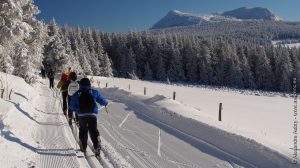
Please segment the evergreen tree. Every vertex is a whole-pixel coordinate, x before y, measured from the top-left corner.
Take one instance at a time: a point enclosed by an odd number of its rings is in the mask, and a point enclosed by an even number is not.
[[[197,82],[198,80],[198,64],[199,54],[195,48],[195,44],[190,44],[193,42],[188,42],[188,43],[185,50],[185,58],[187,59],[186,62],[186,76],[189,81],[193,82]]]
[[[199,53],[198,59],[198,63],[199,71],[198,69],[199,77],[199,82],[203,84],[207,84],[211,83],[212,77],[211,60],[210,49],[208,47],[205,43],[201,43]]]
[[[254,53],[255,60],[254,65],[255,69],[254,70],[254,74],[256,81],[256,86],[260,89],[271,90],[272,88],[272,80],[273,82],[271,68],[269,62],[269,61],[266,55],[264,47],[261,46],[256,49],[257,53]]]
[[[275,66],[276,68],[275,73],[276,78],[277,86],[280,91],[284,91],[286,92],[291,91],[292,87],[291,86],[291,80],[290,76],[292,72],[292,66],[288,50],[289,49],[280,47],[278,49],[278,55],[276,55],[275,60]]]
[[[172,42],[169,58],[169,62],[170,62],[168,67],[167,74],[170,80],[173,81],[185,80],[185,75],[183,70],[182,59],[182,58],[179,51],[174,45]]]
[[[237,53],[239,57],[239,58],[241,74],[244,88],[249,89],[255,89],[256,87],[254,80],[253,74],[251,70],[247,59],[244,51],[243,47],[239,47]]]
[[[61,40],[62,39],[59,33],[59,29],[55,22],[54,17],[50,22],[48,26],[49,43],[45,45],[44,56],[45,54],[44,61],[43,61],[45,65],[49,65],[50,67],[47,68],[51,68],[55,70],[62,70],[66,67],[63,66],[67,63],[67,56],[65,52],[65,49]]]
[[[145,75],[144,79],[147,80],[152,80],[153,79],[153,75],[152,71],[148,62],[147,62],[145,66]]]
[[[9,73],[13,73],[18,75],[22,77],[26,77],[26,82],[32,82],[35,77],[35,70],[41,66],[42,51],[42,47],[44,43],[44,36],[43,23],[35,19],[35,15],[39,12],[38,8],[34,5],[32,0],[23,1],[7,0],[2,0],[0,3],[0,70]],[[22,61],[23,56],[26,60]],[[19,66],[14,68],[15,65]]]
[[[135,55],[131,47],[130,49],[129,47],[127,56],[126,61],[126,66],[127,64],[126,72],[128,72],[129,77],[133,79],[137,79],[136,70],[137,69],[136,64]]]

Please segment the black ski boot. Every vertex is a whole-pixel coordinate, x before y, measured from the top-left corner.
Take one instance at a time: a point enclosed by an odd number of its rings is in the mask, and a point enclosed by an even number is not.
[[[100,155],[101,147],[99,144],[98,148],[95,148],[94,151],[96,157]]]

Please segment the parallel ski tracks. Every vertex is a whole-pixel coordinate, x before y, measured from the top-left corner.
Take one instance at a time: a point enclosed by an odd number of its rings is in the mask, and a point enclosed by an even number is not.
[[[40,147],[36,151],[39,155],[39,162],[37,166],[43,168],[43,167],[47,168],[52,167],[62,167],[75,168],[80,167],[79,163],[78,163],[76,155],[72,147],[69,142],[65,137],[64,132],[63,122],[61,121],[60,114],[57,114],[56,108],[59,104],[55,98],[46,86],[41,86],[41,89],[43,92],[40,99],[44,99],[46,104],[43,108],[38,110],[45,112],[41,115],[46,115],[44,121],[36,121],[40,126],[33,135]]]

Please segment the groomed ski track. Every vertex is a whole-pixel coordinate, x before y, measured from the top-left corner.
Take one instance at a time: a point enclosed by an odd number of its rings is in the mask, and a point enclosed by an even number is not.
[[[38,153],[37,158],[38,161],[36,167],[47,168],[51,167],[68,168],[77,168],[82,167],[91,168],[102,167],[99,161],[93,155],[93,153],[89,147],[87,150],[87,155],[92,157],[85,157],[82,152],[79,151],[79,147],[76,140],[72,130],[69,126],[61,108],[62,103],[61,100],[61,95],[56,91],[58,90],[48,88],[44,83],[40,83],[42,84],[38,84],[38,88],[39,96],[35,98],[33,105],[34,105],[34,109],[44,116],[43,117],[39,117],[39,121],[34,119],[36,123],[40,125],[36,131],[34,131],[33,136],[38,144],[40,144],[40,148],[36,152]],[[78,131],[76,135],[78,136]]]
[[[156,101],[156,97],[152,98],[133,95],[127,92],[114,88],[104,89],[100,90],[104,96],[111,102],[108,106],[108,114],[103,107],[98,117],[98,127],[100,131],[102,142],[101,162],[94,157],[90,147],[86,158],[80,151],[77,143],[78,131],[77,127],[70,128],[65,117],[62,112],[61,107],[61,95],[55,90],[49,89],[44,82],[37,87],[39,94],[33,101],[34,109],[41,114],[37,117],[29,117],[41,126],[35,131],[33,131],[33,136],[40,145],[36,151],[38,155],[36,167],[98,167],[110,168],[114,167],[161,168],[179,168],[200,167],[208,168],[212,167],[227,168],[249,167],[249,168],[269,166],[274,167],[297,167],[297,165],[290,165],[287,159],[283,158],[275,152],[251,141],[232,135],[228,135],[222,131],[218,136],[213,136],[218,139],[215,141],[210,141],[205,134],[220,133],[213,128],[197,127],[189,126],[198,123],[189,123],[182,127],[187,128],[205,130],[202,137],[197,137],[190,133],[179,129],[171,123],[160,121],[159,117],[165,118],[172,122],[177,122],[176,117],[169,115],[167,111],[160,116],[155,114],[163,109],[152,105]],[[242,153],[232,153],[233,151],[227,150],[215,142],[227,144],[232,136],[237,144],[236,148],[249,149]],[[258,149],[251,149],[251,147],[258,147]],[[89,140],[89,148],[92,144]],[[257,160],[257,157],[263,156]],[[250,157],[245,159],[245,156]]]
[[[102,109],[102,113],[98,117],[100,132],[103,138],[113,145],[117,150],[133,167],[146,168],[172,168],[193,167],[202,168],[218,167],[222,168],[243,167],[256,167],[248,162],[239,161],[233,157],[226,156],[225,152],[223,153],[202,142],[197,142],[202,151],[194,147],[176,136],[174,135],[183,136],[188,136],[174,130],[171,130],[173,135],[162,130],[160,126],[158,126],[156,121],[142,114],[142,110],[146,109],[146,107],[140,107],[133,105],[136,103],[128,103],[113,96],[116,94],[110,94],[111,92],[102,90],[103,95],[108,97],[113,102],[109,105],[108,114]],[[130,97],[128,97],[128,101],[135,101]],[[231,162],[230,160],[236,160],[237,163]],[[224,160],[224,158],[228,157],[228,160]]]
[[[228,133],[202,123],[195,122],[181,116],[177,116],[171,112],[165,111],[163,107],[158,107],[153,104],[159,97],[148,97],[140,95],[133,95],[126,91],[115,88],[105,88],[100,90],[104,97],[112,101],[108,106],[108,114],[103,108],[100,115],[98,115],[98,126],[102,137],[116,148],[117,152],[123,156],[133,167],[146,168],[150,167],[153,168],[177,168],[188,167],[208,168],[212,167],[227,168],[233,168],[244,167],[248,168],[263,167],[286,167],[299,167],[299,165],[295,165],[289,160],[275,151],[255,142],[255,141],[233,134]],[[194,132],[199,132],[200,129],[201,134],[194,134]]]

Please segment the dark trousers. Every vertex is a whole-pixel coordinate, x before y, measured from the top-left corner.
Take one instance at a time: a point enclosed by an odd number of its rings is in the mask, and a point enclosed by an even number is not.
[[[54,86],[54,78],[49,78],[50,88],[53,88]]]
[[[68,118],[71,119],[73,118],[73,109],[72,111],[69,107],[68,110]],[[71,96],[68,95],[68,105],[69,105],[71,100]],[[78,117],[77,113],[75,113],[75,117],[76,121],[78,121]]]
[[[96,150],[99,146],[99,142],[100,143],[98,140],[98,136],[100,136],[99,132],[97,128],[97,118],[93,116],[86,116],[84,117],[79,117],[79,138],[82,144],[83,149],[86,150],[87,146],[88,132],[90,133],[90,137],[93,143],[93,146]]]
[[[67,102],[68,92],[67,91],[63,92],[62,91],[63,105],[63,109],[65,116],[68,108],[67,106]]]

